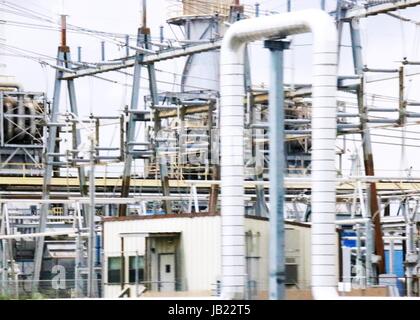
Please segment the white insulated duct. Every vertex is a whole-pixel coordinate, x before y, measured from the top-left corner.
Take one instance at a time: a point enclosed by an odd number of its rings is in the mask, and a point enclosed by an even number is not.
[[[279,37],[309,32],[313,32],[313,60],[312,153],[312,291],[314,299],[331,299],[338,298],[337,287],[336,239],[335,226],[336,182],[335,157],[336,123],[337,48],[337,33],[334,21],[328,14],[320,10],[306,10],[239,21],[231,26],[224,37],[221,52],[221,112],[220,123],[221,145],[221,201],[222,235],[222,297],[228,299],[243,298],[245,275],[244,193],[244,107],[243,103],[244,93],[243,79],[244,75],[244,55],[246,43],[266,38]]]

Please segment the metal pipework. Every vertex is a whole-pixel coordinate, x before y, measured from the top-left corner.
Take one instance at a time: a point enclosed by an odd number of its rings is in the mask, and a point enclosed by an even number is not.
[[[270,234],[269,257],[269,297],[273,300],[277,300],[284,299],[285,293],[285,257],[284,250],[285,245],[284,216],[284,182],[285,168],[284,147],[285,133],[284,88],[283,77],[284,67],[283,63],[284,57],[284,50],[289,48],[289,42],[283,41],[272,41],[268,40],[264,42],[264,47],[270,50],[271,61],[269,103],[270,133],[270,164],[269,168],[270,190]]]
[[[0,106],[0,107],[5,109],[7,115],[8,114],[13,114],[13,110],[16,106],[16,100],[8,97],[5,97],[3,100],[4,106]],[[18,92],[19,92],[23,91],[23,87],[21,84],[13,82],[0,82],[0,90],[14,89]],[[5,136],[7,140],[12,138],[14,134],[13,129],[13,124],[11,121],[15,122],[15,118],[10,121],[6,121],[4,130]]]
[[[127,35],[125,37],[125,41],[126,57],[128,58],[130,55],[130,37],[131,36]]]
[[[16,100],[12,99],[9,97],[4,97],[3,102],[4,106],[0,106],[0,107],[4,107],[5,112],[8,116],[13,114],[13,110],[16,106]],[[8,140],[12,138],[13,136],[13,125],[12,121],[15,122],[15,118],[12,118],[11,121],[5,121],[5,125],[4,129],[5,137]]]
[[[363,70],[364,72],[377,73],[395,73],[399,72],[399,69],[376,69],[364,67]]]
[[[101,60],[102,64],[106,59],[105,54],[105,41],[101,41]],[[120,62],[117,63],[120,64]]]
[[[418,61],[409,61],[405,58],[402,62],[403,65],[420,65],[420,62]]]
[[[161,25],[159,28],[160,30],[160,43],[162,44],[164,41],[164,26]]]
[[[21,117],[17,117],[17,125],[15,128],[15,135],[16,135],[20,134],[25,127],[25,120],[22,116],[26,115],[25,114],[25,109],[24,102],[22,98],[23,97],[19,97],[17,101],[17,114]]]
[[[224,37],[221,50],[221,81],[220,85],[221,99],[220,133],[221,137],[221,203],[222,233],[222,298],[242,298],[244,289],[245,261],[244,194],[244,117],[243,98],[245,94],[243,85],[245,48],[247,43],[265,38],[284,37],[289,35],[312,32],[314,45],[313,54],[314,59],[313,78],[313,105],[312,128],[313,133],[312,172],[312,290],[315,299],[337,298],[338,269],[336,259],[337,249],[335,243],[336,239],[335,226],[336,182],[335,159],[337,67],[337,33],[334,21],[328,14],[321,10],[306,10],[239,21],[231,26]]]
[[[25,105],[29,114],[33,117],[37,115],[37,110],[39,110],[39,106],[36,101],[30,100],[26,102]],[[29,133],[33,136],[35,136],[37,130],[36,125],[35,118],[31,118],[30,121],[30,126]]]
[[[379,108],[375,107],[373,108],[367,108],[367,111],[372,112],[398,112],[399,110],[400,109],[390,108]]]
[[[411,102],[407,101],[406,104],[406,106],[420,106],[420,102]]]
[[[40,108],[37,102],[31,99],[20,96],[17,98],[7,96],[3,98],[4,118],[6,118],[4,129],[4,135],[6,140],[13,140],[18,143],[24,140],[28,135],[35,136],[37,131],[36,118],[39,114]]]

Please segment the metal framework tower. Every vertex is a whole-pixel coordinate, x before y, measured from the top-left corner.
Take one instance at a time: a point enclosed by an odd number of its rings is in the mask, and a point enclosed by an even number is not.
[[[125,159],[121,197],[125,198],[129,196],[130,188],[132,163],[136,159],[148,159],[147,150],[139,152],[134,149],[135,145],[146,146],[150,145],[145,142],[139,144],[135,140],[135,136],[136,124],[140,119],[139,115],[147,113],[147,110],[139,110],[139,95],[141,72],[143,65],[144,52],[137,50],[134,63],[134,71],[132,91],[128,122],[127,127],[125,154]],[[147,26],[147,5],[146,0],[143,0],[143,8],[142,27],[138,28],[137,41],[137,47],[146,49],[147,50],[151,49],[150,38],[150,30]],[[152,105],[156,106],[158,103],[158,96],[154,63],[149,63],[147,67],[149,78],[149,88],[152,101]],[[162,191],[165,196],[169,196],[169,186],[167,177],[161,174]],[[159,131],[160,127],[159,113],[154,111],[155,131]],[[119,216],[125,216],[127,213],[127,204],[121,204],[119,208]],[[165,208],[167,213],[171,212],[170,201],[165,201]],[[147,151],[145,156],[144,151]]]
[[[72,67],[72,62],[70,53],[70,49],[67,44],[66,16],[61,16],[61,44],[58,48],[57,61],[58,66],[63,68],[57,69],[55,79],[54,94],[50,117],[49,131],[48,136],[46,152],[44,156],[44,161],[45,167],[42,194],[42,199],[49,199],[50,186],[53,175],[54,160],[57,138],[57,124],[61,94],[62,78],[64,74],[63,70],[67,70]],[[38,289],[44,249],[44,237],[38,237],[36,245],[34,261],[33,290],[35,293]],[[69,96],[71,111],[74,115],[78,116],[78,111],[74,81],[71,79],[67,81],[67,88]],[[49,210],[49,205],[44,203],[41,208],[39,227],[39,232],[44,232],[46,228],[47,218]],[[80,192],[82,196],[87,196],[88,192],[87,188],[84,168],[81,165],[78,170],[79,178]],[[77,146],[81,141],[80,132],[77,129],[75,137]],[[87,207],[85,206],[83,212],[84,221],[87,223]]]

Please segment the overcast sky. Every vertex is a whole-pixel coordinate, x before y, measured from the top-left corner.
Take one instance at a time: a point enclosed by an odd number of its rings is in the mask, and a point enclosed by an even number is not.
[[[43,14],[58,22],[58,13],[63,10],[69,15],[68,22],[77,26],[109,32],[135,35],[140,22],[142,0],[126,0],[122,1],[108,0],[8,0],[8,1]],[[405,22],[386,15],[381,15],[362,20],[363,55],[365,63],[372,68],[397,68],[403,57],[407,57],[411,60],[420,61],[419,43],[420,33],[419,27],[414,22]],[[104,76],[121,84],[112,84],[93,78],[84,78],[76,81],[77,95],[80,113],[85,116],[92,112],[96,113],[117,114],[129,102],[130,90],[122,84],[131,82],[131,77],[113,72]],[[2,18],[7,21],[6,26],[7,45],[33,51],[32,57],[42,54],[52,58],[56,56],[59,39],[59,32],[24,26],[15,26],[12,22],[23,22],[36,24],[51,25],[48,23],[13,14],[7,13]],[[43,68],[39,63],[29,59],[1,55],[0,59],[8,65],[7,73],[14,76],[29,91],[46,91],[51,99],[54,82],[54,71],[50,68]],[[400,131],[374,130],[373,140],[379,142],[394,143],[398,145],[374,144],[376,168],[385,170],[376,173],[396,175],[400,173],[388,171],[399,169],[401,157]],[[311,35],[296,36],[293,58],[290,52],[286,54],[286,82],[309,83],[311,66]],[[160,24],[165,26],[165,37],[169,38],[180,37],[179,31],[176,36],[165,22],[168,16],[169,6],[179,3],[178,1],[158,0],[148,0],[148,20],[153,36],[158,37]],[[398,85],[396,80],[371,83],[367,86],[368,102],[383,107],[397,107]],[[69,32],[68,41],[75,60],[78,45],[82,47],[82,55],[83,61],[100,61],[100,37]],[[268,84],[268,72],[269,68],[267,52],[256,42],[251,51],[253,85]],[[167,73],[158,72],[158,79],[171,84],[159,83],[159,90],[179,90],[172,82],[179,82],[179,78],[167,72],[181,73],[184,59],[178,59],[168,62],[160,63],[156,66]],[[412,138],[420,137],[417,126],[410,126],[407,130],[406,139],[407,145],[415,145],[419,147],[406,147],[406,160],[404,168],[412,166],[414,170],[420,170],[420,143]],[[353,67],[350,52],[347,26],[343,34],[340,74],[351,74]],[[266,10],[282,12],[286,11],[286,0],[259,1],[262,14]],[[420,100],[419,80],[418,76],[407,79],[407,98]],[[112,59],[125,55],[125,49],[107,40],[106,45],[106,59]],[[294,0],[293,9],[319,8],[320,0]],[[415,20],[419,16],[420,8],[415,7],[395,12],[405,17]],[[63,99],[61,106],[63,113],[69,106],[67,99]],[[394,99],[380,100],[370,94],[383,95]],[[327,8],[332,10],[336,0],[327,1]],[[110,140],[116,133],[109,131],[103,136]],[[360,146],[359,142],[346,144],[349,149]],[[418,67],[410,67],[409,72],[420,71]],[[256,1],[242,1],[252,7]],[[140,86],[147,88],[147,83],[144,79]],[[412,174],[420,176],[420,172]],[[148,93],[143,89],[142,94]]]

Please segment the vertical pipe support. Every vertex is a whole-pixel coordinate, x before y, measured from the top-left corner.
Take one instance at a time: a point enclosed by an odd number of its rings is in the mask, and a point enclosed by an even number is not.
[[[398,122],[400,126],[404,126],[406,123],[406,103],[404,95],[405,95],[404,76],[404,66],[400,66],[399,71],[399,118]]]
[[[77,228],[76,241],[76,247],[75,268],[75,290],[76,298],[78,298],[82,297],[83,289],[83,283],[81,277],[82,258],[83,254],[83,249],[80,232],[81,234],[81,231],[79,227],[78,228],[79,223],[75,223],[77,224],[76,230]]]
[[[78,56],[77,54],[78,58],[78,62],[81,63],[82,61],[82,47],[78,46],[77,48]]]
[[[130,37],[131,36],[127,35],[125,37],[125,43],[126,53],[126,57],[129,57],[130,53]]]
[[[89,226],[88,239],[88,297],[93,298],[97,297],[96,285],[95,262],[95,197],[95,156],[96,152],[95,148],[96,144],[95,139],[95,135],[92,131],[90,138],[90,164],[89,187],[89,221],[88,228]]]
[[[106,60],[105,49],[105,41],[101,41],[101,61],[105,61]]]
[[[269,105],[270,131],[270,166],[269,170],[270,192],[270,226],[269,269],[269,296],[271,300],[281,300],[285,298],[285,262],[284,249],[285,245],[284,240],[284,177],[285,169],[284,146],[284,85],[283,81],[284,65],[284,50],[289,48],[289,42],[268,40],[264,42],[264,47],[270,50],[271,61],[270,76]]]
[[[365,225],[365,246],[366,250],[365,257],[366,281],[366,285],[367,287],[371,287],[373,283],[374,272],[372,262],[372,253],[374,252],[373,241],[373,231],[371,218],[369,215],[369,218]]]
[[[124,290],[125,282],[125,266],[124,241],[124,237],[125,236],[121,235],[121,239],[120,246],[121,246],[120,251],[121,249],[120,257],[121,261],[120,266],[121,266],[120,273],[120,287],[122,292]]]
[[[6,295],[8,293],[7,290],[8,267],[7,258],[7,242],[5,239],[1,239],[1,249],[2,247],[1,254],[2,254],[1,261],[1,293],[2,295]],[[0,206],[1,220],[0,228],[0,232],[1,236],[6,234],[6,230],[5,226],[6,222],[5,213],[5,206],[6,206],[3,202]]]
[[[390,274],[394,274],[394,256],[395,250],[394,239],[391,238],[389,244],[389,269],[388,273]],[[392,237],[392,234],[391,235]]]
[[[162,24],[160,27],[160,43],[163,43],[164,41],[164,27]]]

